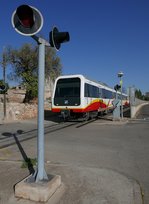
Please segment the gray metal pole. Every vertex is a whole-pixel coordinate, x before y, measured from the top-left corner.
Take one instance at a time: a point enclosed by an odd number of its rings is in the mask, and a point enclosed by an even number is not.
[[[6,84],[6,66],[7,62],[6,59],[6,55],[5,46],[3,49],[3,60],[2,64],[3,70],[3,80],[5,86]],[[6,94],[5,90],[3,94],[4,98],[3,105],[4,117],[4,121],[6,117]]]
[[[48,178],[48,177],[45,171],[44,164],[44,88],[45,64],[45,44],[43,43],[39,43],[39,57],[38,80],[38,141],[37,145],[38,155],[38,167],[37,171],[36,182],[42,181],[43,180],[47,180]]]
[[[123,83],[122,79],[123,73],[121,70],[118,74],[119,79],[120,78],[121,92],[121,111],[120,109],[121,113],[121,119],[123,119],[123,109],[122,98],[123,100],[122,93],[122,87]]]
[[[122,85],[123,83],[121,78],[121,119],[123,119],[123,103],[122,100],[123,102],[122,91]]]

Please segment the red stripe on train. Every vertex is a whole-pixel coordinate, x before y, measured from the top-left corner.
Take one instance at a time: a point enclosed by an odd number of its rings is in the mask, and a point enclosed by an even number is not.
[[[91,104],[90,105],[83,109],[82,108],[78,108],[74,109],[68,108],[70,111],[78,113],[79,112],[85,112],[96,111],[101,108],[107,108],[107,105],[101,102],[95,102]],[[59,109],[61,108],[52,108],[52,112],[62,112],[60,111],[64,108]],[[66,109],[65,107],[64,109]]]

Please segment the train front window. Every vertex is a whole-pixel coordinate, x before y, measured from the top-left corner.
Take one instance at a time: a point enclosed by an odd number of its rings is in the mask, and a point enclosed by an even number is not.
[[[56,88],[55,97],[80,97],[80,78],[66,78],[64,79],[59,79],[57,82]]]

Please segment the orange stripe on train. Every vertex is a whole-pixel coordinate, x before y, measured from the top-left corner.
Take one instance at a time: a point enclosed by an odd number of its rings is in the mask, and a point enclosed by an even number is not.
[[[89,104],[89,105],[84,108],[68,108],[70,107],[66,108],[65,107],[63,108],[52,108],[52,112],[59,112],[63,109],[67,109],[72,111],[75,112],[84,112],[95,111],[101,108],[106,108],[109,106],[104,103],[103,104],[103,100],[95,100],[93,101]]]

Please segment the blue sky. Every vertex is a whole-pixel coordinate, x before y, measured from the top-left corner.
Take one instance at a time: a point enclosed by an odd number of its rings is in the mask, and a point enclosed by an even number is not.
[[[2,53],[3,47],[11,45],[13,48],[17,48],[21,46],[25,43],[30,43],[35,44],[32,38],[20,35],[13,28],[11,24],[11,16],[14,10],[19,6],[23,4],[27,4],[35,7],[41,11],[44,21],[43,27],[40,32],[47,40],[52,27],[56,25],[60,31],[69,31],[70,37],[70,42],[63,44],[57,54],[61,59],[63,67],[63,74],[82,74],[92,79],[105,82],[112,87],[119,82],[117,75],[118,71],[123,71],[124,74],[123,81],[125,87],[134,86],[139,89],[144,93],[149,91],[149,0],[58,0],[25,0],[1,0],[0,19],[1,38],[0,41],[0,53]],[[2,70],[0,67],[0,79],[2,76]]]

